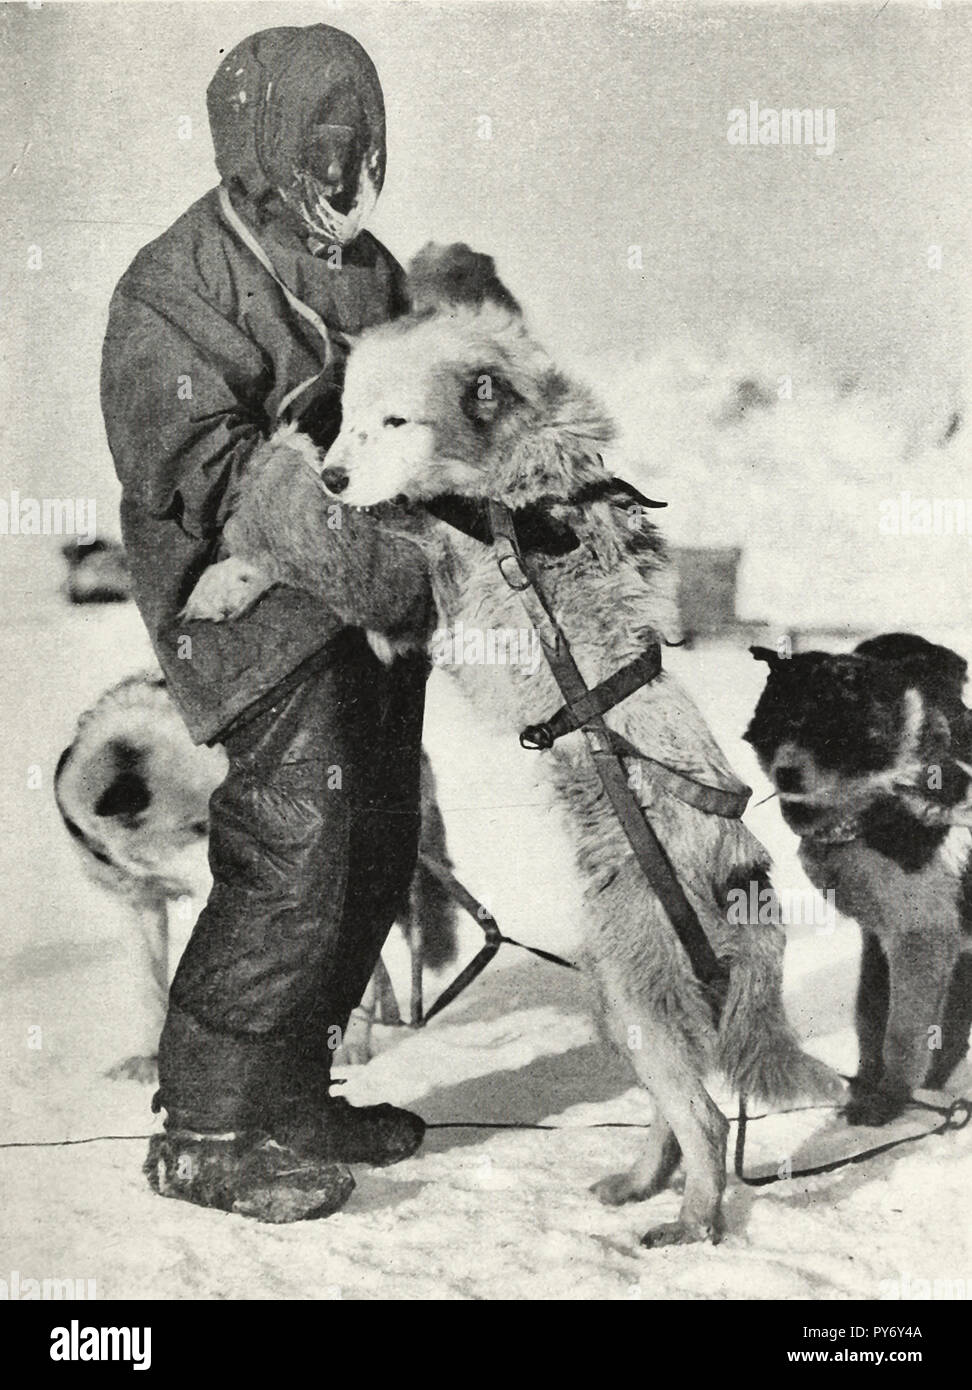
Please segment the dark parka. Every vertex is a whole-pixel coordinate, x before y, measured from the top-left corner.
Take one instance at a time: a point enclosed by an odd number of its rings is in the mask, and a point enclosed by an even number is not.
[[[213,740],[239,714],[335,635],[346,619],[293,589],[276,587],[245,617],[223,625],[182,622],[178,616],[201,571],[220,554],[220,536],[248,462],[280,422],[299,415],[302,426],[325,448],[339,429],[342,353],[278,416],[282,400],[323,368],[327,351],[321,337],[287,303],[282,290],[225,218],[215,188],[137,255],[112,297],[102,368],[102,401],[109,443],[123,491],[120,521],[133,572],[135,597],[176,700],[197,742]],[[385,135],[382,94],[372,62],[353,37],[324,25],[263,31],[242,42],[225,60],[209,87],[208,102],[217,166],[234,207],[261,244],[287,288],[322,317],[334,341],[400,314],[406,307],[402,271],[388,251],[365,231],[339,253],[312,255],[277,191],[291,184],[307,132],[336,101],[355,126],[355,147],[377,190],[384,177]],[[410,546],[392,550],[374,525],[358,520],[359,569],[394,565],[397,612],[388,613],[389,626],[402,626],[429,603],[424,565]]]
[[[286,451],[268,443],[280,422],[297,414],[301,428],[327,449],[339,428],[343,359],[288,301],[278,282],[325,321],[332,346],[405,308],[401,271],[387,251],[366,232],[349,239],[339,257],[314,255],[279,190],[290,190],[318,126],[336,124],[353,131],[355,156],[378,188],[384,171],[384,120],[380,88],[370,60],[353,38],[323,25],[257,33],[230,53],[209,86],[209,110],[222,189],[207,195],[137,257],[114,293],[103,359],[103,403],[109,442],[123,488],[122,523],[138,603],[174,695],[196,740],[223,739],[230,760],[227,777],[212,799],[209,847],[214,886],[175,975],[159,1050],[160,1102],[174,1128],[219,1132],[273,1128],[282,1113],[315,1105],[327,1089],[332,1040],[361,996],[414,870],[418,830],[419,760],[426,665],[421,654],[384,666],[373,656],[360,626],[425,632],[430,610],[429,576],[417,547],[383,535],[372,518],[353,513],[339,533],[325,525],[331,505],[292,452],[297,475],[287,475]],[[221,554],[221,537],[249,468],[261,479],[299,477],[304,486],[278,495],[285,526],[292,497],[315,542],[314,507],[321,505],[320,543],[327,601],[278,585],[246,617],[220,624],[186,623],[178,616],[202,570]]]

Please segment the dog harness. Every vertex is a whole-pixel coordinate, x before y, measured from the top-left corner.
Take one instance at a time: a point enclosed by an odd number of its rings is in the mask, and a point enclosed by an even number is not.
[[[505,542],[490,507],[502,505],[449,495],[424,504],[427,511],[484,545],[493,545],[500,571],[507,585],[522,595],[538,584],[535,572],[525,570],[526,557],[537,554],[554,559],[578,549],[580,542],[567,522],[553,518],[542,501],[515,510],[505,509],[509,519]],[[519,736],[522,748],[546,751],[563,735],[583,729],[585,722],[604,714],[662,673],[661,646],[656,642],[639,656],[593,688],[581,691],[542,723],[526,726]],[[604,727],[616,755],[649,764],[656,782],[677,798],[699,810],[729,818],[742,817],[752,791],[739,781],[731,787],[715,786],[694,779],[643,753],[621,734]],[[576,506],[623,494],[642,507],[661,508],[667,504],[647,498],[630,484],[612,476],[589,484],[566,499],[555,499],[563,505]],[[544,647],[545,655],[561,646],[569,653],[568,641],[546,604],[531,614],[542,643],[545,629],[553,628],[552,641]]]
[[[666,788],[697,808],[729,817],[741,816],[751,792],[741,784],[731,790],[700,783],[651,759],[606,725],[602,716],[619,702],[658,676],[662,668],[659,643],[592,689],[588,687],[574,659],[565,635],[544,594],[537,574],[520,545],[515,514],[502,502],[490,500],[488,508],[496,561],[505,584],[518,593],[540,641],[547,663],[564,699],[564,706],[542,724],[528,726],[519,736],[522,747],[547,750],[564,733],[581,730],[602,784],[640,867],[670,920],[717,1021],[724,1003],[729,977],[727,965],[716,956],[665,852],[633,792],[623,761],[626,756],[645,761],[664,777]]]

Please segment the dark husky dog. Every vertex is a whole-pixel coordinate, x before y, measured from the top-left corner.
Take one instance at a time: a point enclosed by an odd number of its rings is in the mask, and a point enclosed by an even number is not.
[[[131,905],[139,957],[132,982],[137,1016],[145,1034],[139,1052],[114,1066],[108,1075],[139,1080],[152,1079],[170,977],[179,953],[170,941],[170,906],[177,903],[189,911],[175,914],[175,926],[182,916],[185,938],[208,893],[211,881],[208,865],[209,798],[226,775],[227,765],[223,748],[194,746],[159,673],[143,673],[112,687],[80,718],[74,741],[61,755],[55,778],[55,795],[64,823],[80,852],[85,869],[94,880]],[[456,955],[455,908],[438,882],[420,862],[400,924],[407,937],[415,938],[415,925],[420,923],[422,958],[432,969],[445,964]],[[430,765],[422,754],[422,851],[451,869]],[[339,1061],[364,1062],[370,1055],[370,1030],[379,991],[374,978],[345,1033]]]
[[[785,821],[800,838],[800,860],[816,888],[833,891],[838,909],[858,922],[864,939],[857,1005],[860,1062],[846,1116],[852,1124],[882,1124],[899,1114],[916,1086],[942,1087],[968,1050],[972,1008],[972,745],[972,716],[961,700],[968,664],[953,651],[908,634],[889,634],[863,642],[849,655],[809,652],[786,659],[763,647],[750,650],[770,666],[770,675],[746,735],[775,785]]]

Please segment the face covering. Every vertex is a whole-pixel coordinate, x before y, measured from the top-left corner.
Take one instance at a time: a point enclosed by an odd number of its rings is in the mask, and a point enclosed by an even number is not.
[[[353,240],[366,223],[377,201],[379,190],[374,173],[365,159],[358,170],[354,194],[345,212],[341,210],[337,203],[347,202],[343,174],[335,187],[329,176],[322,178],[307,170],[295,169],[293,182],[289,189],[279,188],[279,192],[285,203],[300,216],[314,250],[322,246],[347,244]],[[378,162],[373,155],[372,164]]]

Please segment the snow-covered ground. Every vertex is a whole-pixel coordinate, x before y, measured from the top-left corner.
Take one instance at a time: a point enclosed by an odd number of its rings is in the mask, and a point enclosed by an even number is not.
[[[0,1150],[0,1276],[96,1279],[99,1297],[232,1298],[879,1298],[899,1279],[968,1279],[972,1274],[967,1213],[972,1170],[969,1131],[920,1143],[834,1175],[753,1190],[731,1183],[726,1206],[728,1233],[721,1246],[644,1251],[638,1238],[647,1227],[676,1214],[678,1191],[621,1210],[602,1207],[587,1190],[599,1176],[627,1165],[644,1139],[635,1129],[591,1126],[650,1122],[650,1106],[627,1070],[596,1038],[584,980],[507,948],[483,978],[426,1031],[380,1030],[380,1056],[348,1077],[351,1100],[385,1099],[412,1105],[432,1124],[468,1121],[556,1125],[556,1129],[433,1129],[418,1157],[386,1171],[362,1171],[349,1207],[326,1222],[279,1229],[158,1199],[149,1192],[140,1171],[145,1139]],[[6,795],[0,845],[7,899],[2,951],[2,1142],[7,1143],[149,1133],[151,1088],[103,1079],[102,1069],[126,1053],[133,1026],[125,914],[83,877],[51,800],[51,773],[79,710],[109,683],[148,661],[147,642],[132,606],[70,612],[48,584],[34,585],[15,600],[0,639],[5,734],[0,751]],[[438,672],[430,692],[428,734],[459,874],[514,936],[570,949],[568,874],[553,818],[530,783],[530,754],[480,735]],[[788,1007],[813,1051],[846,1070],[856,1062],[851,1012],[858,945],[857,929],[843,922],[831,933],[792,929],[787,960]],[[761,671],[744,652],[722,646],[670,653],[737,766],[759,791],[764,785],[740,736],[758,692]],[[752,1125],[749,1169],[819,1162],[890,1135],[848,1130],[831,1112],[812,1110]],[[776,855],[780,886],[803,885],[790,838],[772,802],[751,812],[751,824]],[[969,1068],[953,1080],[954,1093],[970,1093]],[[892,1133],[913,1133],[927,1117],[904,1120]],[[402,978],[402,950],[392,943],[392,969]],[[471,923],[463,936],[467,952],[477,940]]]

